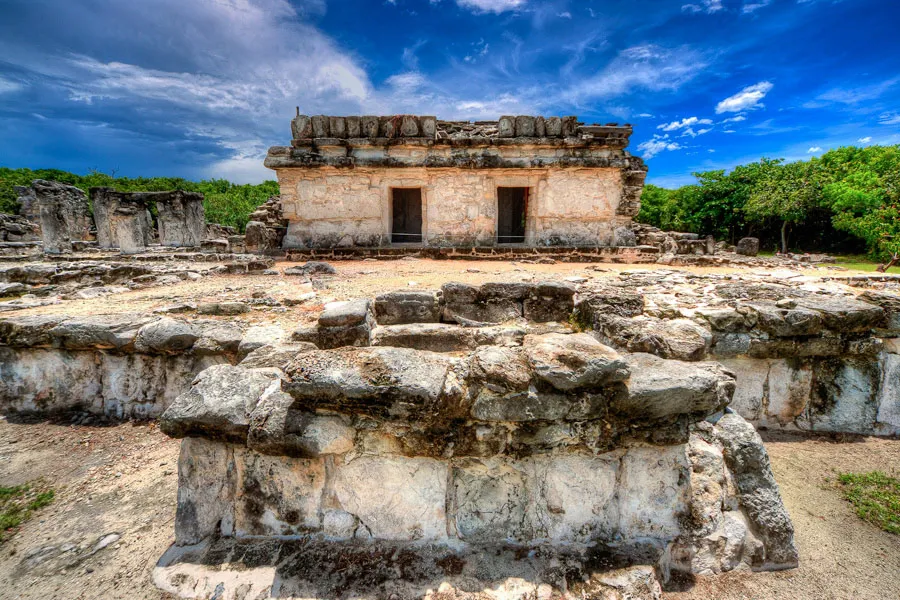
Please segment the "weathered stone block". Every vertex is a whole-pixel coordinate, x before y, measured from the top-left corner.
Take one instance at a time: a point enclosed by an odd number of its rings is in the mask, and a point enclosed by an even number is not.
[[[280,372],[274,369],[253,370],[227,365],[218,365],[208,369],[199,375],[190,390],[181,396],[165,411],[160,419],[160,427],[168,436],[177,437],[201,435],[209,438],[244,443],[247,438],[251,414],[264,393],[277,391],[280,385]]]
[[[427,291],[397,291],[379,295],[375,298],[374,309],[377,322],[381,325],[390,325],[414,323],[437,323],[440,319],[440,303],[436,293]]]
[[[292,135],[293,139],[307,139],[313,137],[313,131],[310,117],[306,115],[299,115],[293,119],[291,123]]]
[[[540,116],[537,116],[534,121],[535,129],[534,133],[536,137],[542,138],[546,136],[546,121],[544,117]]]
[[[330,137],[334,138],[343,139],[347,137],[346,124],[343,117],[330,116],[328,119],[328,125]]]
[[[361,136],[367,138],[377,138],[379,135],[379,120],[377,116],[363,116],[360,118],[361,124]]]
[[[574,302],[575,288],[569,284],[558,282],[543,282],[535,286],[523,303],[523,316],[529,321],[542,323],[547,322],[557,322],[564,323],[568,322],[574,309]]]
[[[205,214],[203,204],[204,198],[203,194],[179,191],[157,193],[152,196],[157,208],[160,244],[165,246],[188,247],[199,247],[204,239],[206,231]]]
[[[760,248],[760,243],[758,238],[750,237],[746,237],[739,240],[735,248],[735,252],[741,255],[754,257],[757,256]]]
[[[316,138],[325,138],[329,137],[330,131],[328,117],[321,115],[311,116],[311,122],[313,137]]]
[[[421,128],[421,133],[422,137],[433,138],[436,136],[436,117],[432,116],[420,116],[419,120]]]
[[[76,187],[56,182],[41,180],[36,180],[31,184],[39,209],[44,251],[53,254],[72,252],[71,242],[90,239],[91,219],[86,194]]]
[[[535,132],[534,117],[528,116],[517,116],[515,120],[515,133],[516,137],[534,137]]]
[[[346,137],[352,139],[360,138],[362,133],[361,126],[361,118],[357,116],[350,116],[344,118],[346,130]]]
[[[416,117],[412,115],[403,115],[401,120],[400,129],[400,133],[402,137],[419,137],[419,125]]]
[[[231,446],[198,438],[188,438],[182,441],[178,465],[178,498],[175,521],[175,543],[180,546],[193,545],[217,534],[233,535],[233,513],[235,490],[235,479],[234,450]]]
[[[523,349],[534,369],[536,375],[557,389],[563,391],[594,388],[625,380],[629,377],[629,368],[618,352],[602,344],[588,334],[551,334],[541,335],[526,335],[523,344]]]
[[[531,539],[531,534],[525,521],[528,499],[528,490],[524,473],[500,460],[490,460],[482,461],[471,459],[455,463],[452,472],[453,497],[455,501],[455,513],[454,526],[460,539],[470,542],[495,543],[505,540],[517,541]]]
[[[510,138],[515,137],[515,121],[516,117],[512,116],[501,116],[498,121],[498,136],[502,138]]]
[[[547,137],[559,137],[563,135],[562,122],[560,117],[553,116],[546,119],[545,128]]]
[[[401,541],[441,541],[447,538],[446,517],[445,513],[448,475],[448,467],[445,462],[423,458],[385,457],[367,457],[363,456],[338,467],[334,485],[335,495],[343,510],[357,517],[362,525],[377,539]]]

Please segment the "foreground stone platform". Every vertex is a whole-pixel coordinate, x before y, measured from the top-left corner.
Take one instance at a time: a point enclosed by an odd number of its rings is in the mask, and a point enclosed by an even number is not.
[[[620,354],[586,334],[527,334],[519,346],[484,345],[469,353],[440,353],[406,348],[349,346],[323,350],[306,343],[285,362],[284,352],[265,355],[263,347],[246,359],[257,367],[219,365],[206,370],[161,416],[162,431],[184,439],[180,461],[176,547],[211,544],[218,549],[219,540],[302,539],[326,549],[326,556],[370,556],[382,551],[380,544],[407,544],[414,564],[465,564],[491,559],[497,565],[472,572],[469,579],[447,581],[423,567],[427,589],[456,589],[462,596],[503,585],[505,577],[524,576],[524,587],[507,598],[529,598],[540,589],[559,597],[580,588],[566,582],[563,572],[605,576],[592,562],[597,553],[614,553],[630,564],[648,565],[665,580],[675,571],[709,574],[739,569],[779,569],[797,566],[793,529],[781,503],[762,442],[750,424],[726,409],[734,390],[734,375],[714,363],[687,363],[644,354]],[[156,572],[159,586],[182,594],[193,569],[195,585],[221,585],[225,594],[248,584],[250,573],[230,568],[231,555],[204,548],[184,551],[173,549]],[[309,597],[331,598],[343,575],[325,575],[311,584],[302,571],[292,581]],[[401,598],[427,597],[415,572],[401,569],[394,580]],[[276,575],[252,589],[274,594],[286,580]],[[604,598],[601,587],[565,597]],[[527,558],[563,556],[535,565]],[[381,597],[372,590],[346,597]],[[361,568],[361,573],[375,577],[378,570]],[[201,575],[191,565],[204,564]]]

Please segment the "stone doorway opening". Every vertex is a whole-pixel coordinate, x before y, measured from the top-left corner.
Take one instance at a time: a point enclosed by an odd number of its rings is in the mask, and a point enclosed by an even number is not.
[[[422,199],[421,188],[392,188],[392,215],[391,244],[422,243]]]
[[[497,244],[512,244],[525,243],[525,229],[529,188],[525,187],[498,187],[498,196]]]

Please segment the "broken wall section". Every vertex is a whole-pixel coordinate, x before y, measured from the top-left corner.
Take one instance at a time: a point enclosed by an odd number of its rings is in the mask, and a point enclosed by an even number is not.
[[[31,187],[39,209],[44,251],[51,254],[70,253],[72,249],[72,242],[94,239],[91,232],[93,224],[87,198],[84,192],[78,188],[57,182],[42,180],[35,180]]]

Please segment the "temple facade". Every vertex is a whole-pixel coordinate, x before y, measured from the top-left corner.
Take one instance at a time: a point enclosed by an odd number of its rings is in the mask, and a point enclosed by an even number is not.
[[[264,165],[276,171],[288,228],[283,244],[285,248],[379,247],[395,245],[452,246],[487,246],[510,245],[587,247],[635,245],[629,224],[640,209],[640,198],[647,169],[641,160],[625,151],[632,131],[631,125],[584,125],[575,117],[504,117],[492,122],[445,122],[429,116],[341,117],[298,115],[292,122],[292,145],[270,148]]]

